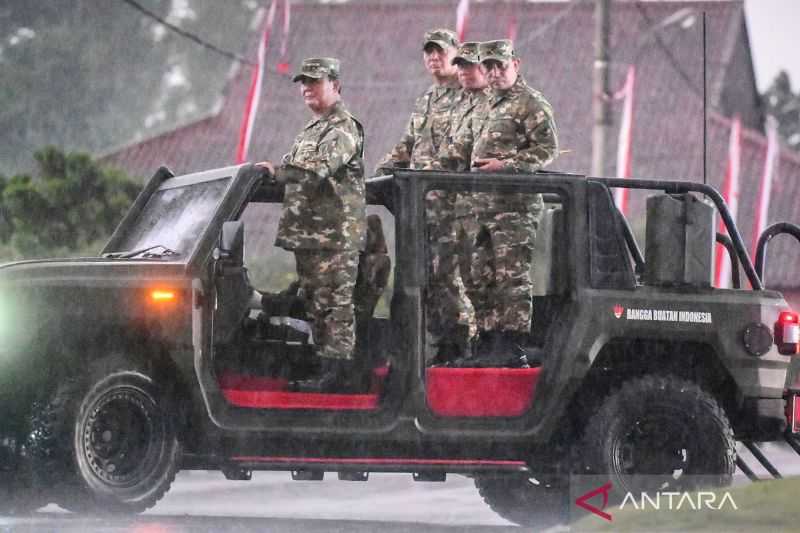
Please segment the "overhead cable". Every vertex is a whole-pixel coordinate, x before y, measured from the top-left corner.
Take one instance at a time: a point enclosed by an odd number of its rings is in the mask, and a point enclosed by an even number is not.
[[[155,13],[141,5],[135,0],[122,0],[122,1],[146,16],[156,21],[177,34],[219,54],[239,62],[253,67],[254,63],[237,54],[223,49],[215,45],[204,40],[198,36],[179,27],[167,21]]]
[[[702,91],[697,88],[694,83],[688,75],[683,69],[680,63],[669,48],[664,42],[659,33],[655,30],[654,37],[656,43],[666,56],[671,66],[682,80],[686,83],[690,91],[700,98],[703,98]],[[644,20],[650,26],[655,27],[655,22],[648,14],[640,2],[634,2],[634,4]]]

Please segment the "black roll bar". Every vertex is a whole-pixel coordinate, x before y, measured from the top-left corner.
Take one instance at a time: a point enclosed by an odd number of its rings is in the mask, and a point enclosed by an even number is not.
[[[763,290],[763,285],[760,277],[754,267],[737,227],[734,223],[729,210],[724,200],[718,191],[709,185],[698,183],[682,181],[640,179],[628,178],[599,178],[592,177],[588,178],[602,183],[609,187],[617,187],[635,189],[661,190],[669,194],[679,194],[691,192],[702,193],[713,201],[722,218],[731,240],[733,248],[742,264],[751,286],[755,290]]]
[[[731,262],[731,266],[732,284],[733,288],[738,289],[740,288],[740,276],[739,263],[736,259],[735,252],[732,241],[728,235],[717,232],[716,235],[716,242],[725,247],[730,258]]]
[[[770,240],[777,235],[784,233],[791,235],[800,242],[800,226],[787,222],[780,222],[770,226],[760,235],[757,243],[755,267],[756,272],[760,279],[765,282],[765,273],[766,249]]]
[[[618,209],[614,209],[621,224],[625,241],[628,248],[633,257],[635,265],[635,272],[638,276],[644,273],[645,265],[645,261],[641,251],[633,235],[633,232],[627,219]]]

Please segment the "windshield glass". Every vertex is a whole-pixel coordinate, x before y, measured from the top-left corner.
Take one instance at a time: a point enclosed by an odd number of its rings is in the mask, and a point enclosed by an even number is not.
[[[174,180],[170,180],[151,196],[129,233],[124,236],[117,247],[117,251],[132,251],[154,246],[160,246],[173,250],[183,259],[188,258],[198,242],[201,234],[208,225],[224,195],[225,190],[230,182],[230,176],[218,179],[189,183]]]

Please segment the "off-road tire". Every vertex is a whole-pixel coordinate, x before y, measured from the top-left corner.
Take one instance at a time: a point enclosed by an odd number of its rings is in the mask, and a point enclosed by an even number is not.
[[[520,476],[503,476],[501,477],[475,477],[474,483],[485,503],[496,513],[502,517],[521,526],[543,529],[568,521],[569,490],[566,484],[555,486],[535,483],[531,478]]]
[[[623,491],[674,491],[693,490],[702,486],[730,486],[735,468],[736,451],[732,427],[722,408],[712,396],[693,383],[667,374],[667,376],[647,376],[631,380],[606,398],[585,429],[581,457],[585,459],[587,468],[585,473],[608,477],[614,487]]]
[[[50,483],[53,501],[73,512],[139,513],[155,505],[169,489],[179,468],[181,448],[170,394],[158,386],[152,377],[139,367],[118,356],[114,356],[94,369],[89,379],[76,378],[59,386],[51,398],[35,417],[30,440],[34,457],[39,459],[36,469],[39,483]]]

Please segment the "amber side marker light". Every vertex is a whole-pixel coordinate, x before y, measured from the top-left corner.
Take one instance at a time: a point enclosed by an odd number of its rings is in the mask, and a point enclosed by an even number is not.
[[[173,302],[176,298],[176,294],[174,291],[166,290],[152,290],[150,294],[151,301],[158,303],[162,303]]]

